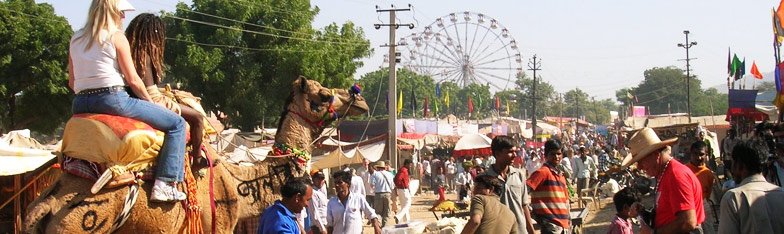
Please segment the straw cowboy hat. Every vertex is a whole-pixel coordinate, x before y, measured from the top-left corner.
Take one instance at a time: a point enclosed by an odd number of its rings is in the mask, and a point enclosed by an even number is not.
[[[629,154],[624,158],[622,163],[623,167],[627,167],[637,162],[647,156],[653,152],[662,148],[666,146],[674,144],[677,140],[677,137],[661,141],[654,131],[653,129],[647,127],[640,130],[633,135],[629,140],[628,146],[630,150],[630,154]]]
[[[386,168],[386,163],[383,161],[379,161],[379,163],[378,161],[374,167],[377,168]]]

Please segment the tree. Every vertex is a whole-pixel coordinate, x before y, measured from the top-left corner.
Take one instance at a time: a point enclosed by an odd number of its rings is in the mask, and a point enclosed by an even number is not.
[[[540,78],[537,79],[536,92],[536,98],[532,99],[531,98],[533,87],[533,79],[528,77],[525,73],[520,73],[515,82],[517,89],[524,95],[517,96],[517,102],[522,109],[519,109],[515,116],[523,116],[523,113],[527,110],[529,114],[531,114],[532,104],[536,103],[537,107],[537,118],[541,118],[548,114],[554,114],[557,107],[555,104],[557,93],[552,85]]]
[[[442,103],[433,104],[438,101],[435,97],[435,83],[431,77],[417,74],[410,70],[401,68],[396,74],[397,82],[398,96],[402,93],[404,101],[402,111],[398,116],[402,118],[414,117],[414,110],[416,113],[416,117],[423,118],[424,98],[428,97],[430,113],[433,117],[434,105],[443,105]],[[383,68],[366,74],[358,81],[363,86],[363,97],[365,97],[370,109],[371,114],[371,118],[388,118],[387,104],[389,87],[388,82],[389,73],[387,68]],[[415,110],[413,103],[417,104]],[[416,100],[412,95],[416,95]],[[443,113],[444,107],[441,107]],[[398,102],[395,99],[394,103]]]
[[[766,81],[764,81],[757,85],[756,84],[756,88],[759,92],[774,91],[776,90],[774,82]]]
[[[564,115],[573,117],[582,118],[591,123],[598,124],[606,124],[610,123],[610,116],[609,111],[617,109],[619,107],[610,99],[598,100],[598,101],[591,97],[586,93],[578,88],[565,92],[564,97],[567,106],[564,112]],[[577,115],[579,110],[579,116]]]
[[[289,93],[291,82],[300,75],[316,80],[326,87],[349,87],[353,82],[353,75],[362,64],[358,59],[370,55],[369,41],[365,37],[363,31],[350,22],[339,25],[333,23],[320,30],[312,28],[311,24],[319,10],[306,0],[239,1],[194,0],[192,5],[178,4],[176,12],[164,14],[167,24],[167,37],[174,39],[167,42],[165,61],[170,68],[168,75],[169,82],[179,82],[195,94],[203,97],[202,105],[209,111],[227,114],[230,123],[247,132],[267,122],[276,122],[285,100]],[[216,15],[223,18],[216,18],[208,15]]]
[[[683,113],[687,113],[687,100],[685,72],[678,68],[672,66],[662,68],[656,67],[649,69],[644,72],[645,79],[636,87],[620,90],[616,92],[616,99],[628,108],[629,105],[646,106],[651,114]],[[722,113],[727,107],[727,94],[719,94],[717,90],[713,88],[706,90],[701,89],[701,81],[696,77],[690,77],[690,89],[692,116],[701,116]],[[627,91],[632,98],[627,96]]]
[[[68,77],[67,68],[69,40],[72,34],[71,27],[65,18],[56,15],[52,6],[45,3],[37,4],[31,0],[9,0],[0,2],[0,45],[0,104],[0,122],[3,126],[0,131],[26,128],[43,133],[50,133],[70,117],[70,110],[72,97],[67,85]]]

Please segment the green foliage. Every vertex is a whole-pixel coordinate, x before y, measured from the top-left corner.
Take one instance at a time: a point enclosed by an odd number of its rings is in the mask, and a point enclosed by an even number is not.
[[[762,83],[757,84],[755,88],[760,92],[773,91],[775,91],[776,90],[774,82],[766,81],[760,82]]]
[[[429,105],[429,117],[443,117],[452,113],[461,118],[468,119],[468,97],[471,96],[474,106],[474,111],[469,118],[474,119],[490,117],[493,113],[494,98],[490,92],[489,86],[474,84],[461,88],[456,84],[451,82],[444,82],[440,84],[441,96],[437,98],[435,90],[436,83],[430,76],[419,75],[412,71],[400,68],[397,73],[397,85],[398,95],[403,94],[403,110],[398,116],[402,118],[422,118],[423,114],[425,97],[427,97]],[[387,118],[388,114],[387,109],[388,75],[388,70],[384,68],[364,75],[359,82],[363,88],[363,94],[369,104],[372,118]],[[445,105],[446,96],[449,96],[449,106]],[[436,105],[439,110],[436,112]]]
[[[644,72],[645,79],[636,87],[616,91],[616,100],[623,104],[621,116],[625,114],[629,105],[647,106],[651,114],[683,113],[687,113],[687,98],[685,72],[681,69],[672,66],[663,68],[657,67],[649,69]],[[690,77],[690,89],[692,116],[716,115],[721,114],[726,110],[728,106],[726,94],[721,94],[714,88],[703,90],[701,87],[701,81],[696,77]],[[626,96],[628,92],[632,97]]]
[[[167,24],[167,37],[175,39],[167,41],[165,61],[169,68],[167,82],[181,82],[186,89],[203,98],[202,103],[207,110],[217,113],[225,113],[229,118],[229,123],[243,130],[251,130],[263,123],[276,123],[294,79],[301,75],[317,81],[326,87],[349,87],[353,82],[353,75],[362,64],[358,59],[369,56],[371,51],[363,31],[350,22],[340,25],[333,23],[322,29],[313,29],[311,24],[318,11],[308,0],[261,0],[257,1],[245,0],[232,1],[210,0],[194,0],[192,5],[178,4],[176,12],[163,14]],[[198,13],[214,15],[233,20],[220,19]],[[188,21],[181,18],[205,22],[211,25]],[[217,45],[213,46],[198,45],[193,42]]]
[[[424,98],[428,96],[430,109],[430,116],[433,116],[435,96],[435,83],[431,77],[427,76],[419,75],[407,69],[399,69],[396,75],[398,95],[402,92],[403,98],[403,107],[402,112],[398,116],[402,118],[408,118],[413,117],[416,110],[416,117],[423,117]],[[365,97],[370,109],[371,118],[375,119],[380,118],[388,118],[387,98],[389,87],[388,83],[389,73],[387,68],[383,68],[363,75],[359,82],[363,89],[362,95]],[[413,108],[413,102],[416,102],[416,109]],[[443,104],[439,103],[440,106],[443,110]],[[416,99],[412,98],[415,94]],[[396,99],[393,103],[397,103]]]
[[[531,95],[533,88],[533,79],[528,77],[525,73],[520,73],[517,78],[515,84],[522,95],[516,95],[516,100],[518,108],[517,111],[513,111],[512,115],[517,117],[524,116],[526,109],[529,117],[532,113],[532,105],[536,103],[537,118],[541,119],[545,116],[558,115],[560,106],[558,99],[558,94],[550,83],[543,80],[541,77],[537,78],[536,91],[536,98],[531,99]]]
[[[8,0],[0,2],[0,61],[0,117],[0,122],[3,130],[10,130],[28,128],[32,130],[44,133],[51,133],[69,117],[72,97],[67,85],[68,78],[67,69],[69,39],[73,33],[66,19],[56,15],[52,6],[45,3],[37,4],[33,1],[27,0]]]

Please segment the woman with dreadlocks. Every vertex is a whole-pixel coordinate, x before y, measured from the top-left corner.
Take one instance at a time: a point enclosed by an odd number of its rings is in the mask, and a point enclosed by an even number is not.
[[[163,56],[165,45],[165,25],[161,18],[152,14],[147,13],[143,13],[134,18],[130,23],[126,30],[126,35],[130,44],[134,64],[137,72],[141,78],[153,102],[181,115],[190,126],[190,144],[192,148],[190,154],[197,167],[201,167],[206,166],[207,162],[200,154],[204,128],[203,121],[203,115],[198,111],[188,106],[179,104],[176,100],[160,92],[158,85],[161,84],[163,76]]]

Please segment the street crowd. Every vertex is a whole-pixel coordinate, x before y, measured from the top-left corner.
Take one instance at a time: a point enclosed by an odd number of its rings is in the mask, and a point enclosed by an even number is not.
[[[570,211],[575,200],[581,206],[580,191],[609,183],[605,194],[612,197],[616,215],[610,222],[609,233],[695,233],[784,233],[784,222],[778,222],[776,217],[784,217],[784,190],[780,188],[784,172],[784,128],[761,123],[755,131],[742,140],[731,128],[726,138],[722,140],[719,149],[714,149],[705,137],[705,130],[698,128],[690,146],[674,157],[673,148],[679,138],[660,139],[653,129],[645,128],[634,133],[627,139],[625,134],[611,134],[607,137],[593,133],[550,139],[541,147],[524,147],[525,143],[506,136],[494,137],[491,144],[492,155],[488,157],[460,158],[423,157],[417,160],[406,159],[397,171],[382,161],[372,164],[368,162],[357,168],[347,167],[331,174],[336,195],[328,199],[324,172],[312,171],[312,181],[292,180],[281,188],[283,199],[263,212],[259,233],[322,233],[362,233],[364,223],[369,223],[377,234],[383,227],[410,222],[412,197],[419,193],[433,192],[440,195],[433,208],[445,201],[444,193],[457,193],[459,204],[469,204],[468,221],[462,233],[535,233],[534,223],[538,224],[538,233],[571,233],[573,229]],[[610,174],[630,168],[656,181],[651,191],[640,191],[639,186],[617,183]],[[653,195],[653,205],[646,207],[641,200],[649,192]],[[411,178],[422,181],[420,189],[411,191]],[[720,151],[721,158],[712,158],[712,151]],[[725,171],[721,177],[717,176],[717,170]]]

